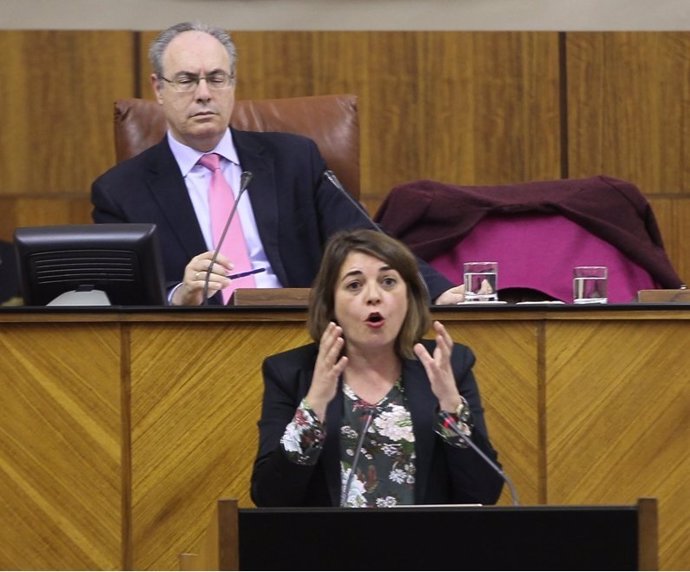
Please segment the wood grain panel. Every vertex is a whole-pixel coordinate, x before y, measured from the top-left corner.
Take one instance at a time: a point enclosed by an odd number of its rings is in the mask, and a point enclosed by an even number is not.
[[[687,382],[687,341],[690,334],[690,323],[651,322],[633,330],[624,322],[615,320],[597,323],[573,322],[548,325],[546,406],[548,502],[556,504],[586,504],[629,503],[640,497],[657,497],[659,501],[660,543],[660,565],[662,569],[686,568],[690,560],[690,500],[688,444],[690,440],[690,386]]]
[[[572,32],[567,34],[567,53],[569,149],[570,177],[583,177],[602,173],[635,182],[647,195],[690,192],[690,166],[688,162],[688,142],[690,138],[690,115],[688,111],[688,95],[690,91],[690,32]]]
[[[441,33],[415,33],[416,68],[411,79],[413,97],[402,101],[401,119],[410,131],[401,133],[401,140],[416,143],[412,151],[418,162],[411,161],[405,178],[428,178],[467,184],[495,184],[560,177],[559,89],[558,84],[558,38],[556,33],[522,32],[488,32],[466,33],[445,32]],[[377,93],[381,99],[397,97],[395,90]],[[385,61],[387,66],[397,55],[393,53]],[[395,155],[391,146],[388,155]],[[380,123],[382,133],[387,128]]]
[[[34,197],[30,195],[0,196],[0,238],[8,241],[12,240],[14,229],[18,227],[29,226],[69,224],[86,224],[91,222],[91,205],[88,195],[81,196],[54,194],[50,196]]]
[[[312,32],[300,34],[296,39],[315,48],[303,50],[306,59],[286,58],[281,53],[297,50],[283,41],[285,33],[244,33],[234,35],[241,53],[251,62],[252,74],[247,82],[240,67],[238,91],[242,98],[269,97],[345,91],[359,94],[362,135],[362,178],[365,200],[375,201],[383,198],[394,184],[421,178],[470,183],[501,183],[559,176],[558,75],[557,34],[550,33],[364,32]],[[273,79],[287,74],[291,81]]]
[[[664,198],[648,197],[663,237],[665,249],[676,271],[686,284],[690,284],[690,226],[688,222],[690,218],[690,193],[682,197]]]
[[[212,514],[216,499],[223,497],[237,498],[242,506],[253,506],[249,497],[249,484],[258,442],[257,426],[263,389],[260,365],[266,355],[309,342],[302,326],[260,325],[225,324],[172,326],[167,325],[138,327],[132,332],[132,522],[135,569],[175,569],[178,555],[196,544]]]
[[[538,330],[534,323],[524,322],[454,322],[444,320],[454,341],[468,345],[474,351],[477,360],[474,371],[480,390],[490,437],[505,471],[515,484],[521,504],[536,504],[544,501],[542,460],[539,453],[540,427],[537,413],[539,409],[538,334]],[[505,486],[499,504],[511,504],[510,492]]]
[[[12,79],[0,83],[0,95],[4,108],[13,112],[5,114],[0,137],[0,193],[55,193],[81,191],[86,193],[94,177],[114,163],[114,150],[112,128],[112,102],[115,98],[133,96],[134,79],[132,74],[133,46],[132,32],[86,31],[0,31],[0,51],[5,55],[0,63],[0,76]]]
[[[3,508],[3,525],[0,529],[0,569],[54,569],[77,570],[118,569],[121,565],[121,532],[122,510],[119,341],[117,332],[101,325],[83,326],[19,326],[4,324],[0,334],[2,405],[2,435],[0,439],[0,503]]]
[[[5,484],[0,496],[10,523],[1,533],[0,564],[6,569],[81,568],[169,569],[176,566],[175,555],[196,545],[219,497],[235,496],[248,506],[249,477],[256,450],[256,425],[261,397],[260,363],[265,355],[306,343],[303,314],[291,312],[173,312],[104,311],[35,313],[8,309],[0,313],[4,412],[0,424],[0,470]],[[688,569],[690,532],[688,474],[688,353],[686,349],[690,315],[678,307],[657,310],[565,308],[533,309],[437,309],[434,316],[446,323],[455,340],[470,345],[477,356],[475,371],[481,390],[492,440],[508,473],[513,477],[523,503],[610,504],[648,495],[659,497],[662,569]],[[117,415],[104,406],[115,401],[121,373],[122,460],[114,463],[114,446],[98,447],[117,431]],[[48,492],[49,506],[33,491]],[[120,542],[115,542],[120,518],[122,531]],[[114,554],[116,544],[122,554],[121,565]]]

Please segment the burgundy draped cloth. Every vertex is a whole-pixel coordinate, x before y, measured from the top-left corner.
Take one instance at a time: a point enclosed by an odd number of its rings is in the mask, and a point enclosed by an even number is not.
[[[479,222],[488,217],[533,214],[561,215],[614,246],[633,262],[647,271],[661,288],[680,288],[682,281],[673,268],[663,247],[663,241],[651,206],[636,186],[629,182],[602,175],[588,178],[530,182],[526,183],[494,186],[458,186],[430,180],[413,181],[393,188],[373,218],[386,232],[407,244],[415,254],[426,261],[430,261],[455,248]],[[543,236],[544,249],[549,247],[550,236]]]

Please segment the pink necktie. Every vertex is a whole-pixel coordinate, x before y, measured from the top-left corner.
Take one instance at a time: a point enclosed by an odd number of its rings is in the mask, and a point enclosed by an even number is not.
[[[212,171],[211,183],[209,189],[209,204],[214,250],[217,246],[232,209],[234,200],[234,192],[226,180],[220,168],[220,158],[218,154],[213,153],[202,156],[199,160],[200,164]],[[242,229],[239,213],[236,211],[221,247],[220,252],[228,258],[234,265],[234,272],[242,272],[251,269],[247,246]],[[230,286],[222,290],[223,302],[227,303],[235,289],[239,287],[250,288],[255,287],[254,276],[250,275],[246,277],[232,281]]]

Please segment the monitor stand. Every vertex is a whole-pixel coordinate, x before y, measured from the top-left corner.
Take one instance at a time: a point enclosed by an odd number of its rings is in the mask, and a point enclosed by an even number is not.
[[[106,293],[100,290],[73,290],[61,294],[46,305],[51,306],[111,306],[110,301]]]

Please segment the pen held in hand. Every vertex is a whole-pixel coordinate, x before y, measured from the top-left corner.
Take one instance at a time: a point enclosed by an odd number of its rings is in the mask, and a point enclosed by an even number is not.
[[[237,279],[251,275],[263,272],[267,269],[263,268],[258,268],[238,273],[227,275],[227,278],[234,279],[232,280]]]

